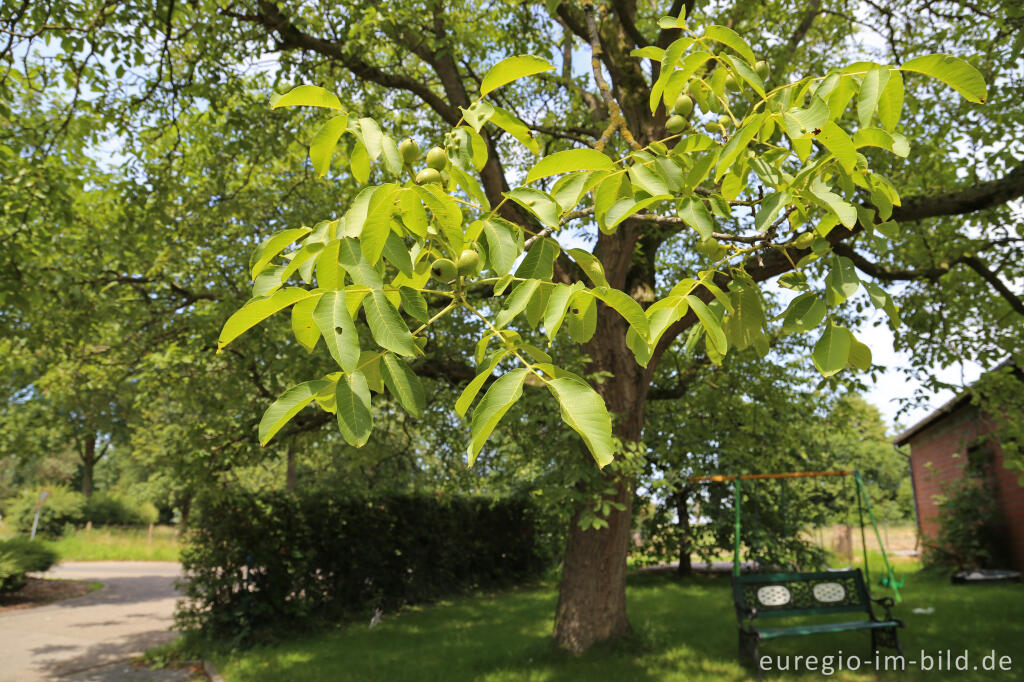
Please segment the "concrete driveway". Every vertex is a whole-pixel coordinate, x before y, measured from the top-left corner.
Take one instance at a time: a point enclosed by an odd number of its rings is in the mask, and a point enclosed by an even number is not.
[[[0,613],[0,681],[25,682],[56,679],[97,682],[104,680],[187,680],[186,671],[151,671],[134,669],[126,663],[150,648],[174,640],[172,615],[178,595],[173,584],[181,575],[181,564],[170,562],[67,562],[51,569],[44,577],[97,581],[104,583],[103,588],[88,595],[36,608]]]

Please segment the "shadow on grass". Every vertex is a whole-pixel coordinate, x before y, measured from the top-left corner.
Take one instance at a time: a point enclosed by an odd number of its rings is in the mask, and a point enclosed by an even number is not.
[[[228,681],[273,680],[362,680],[417,681],[485,680],[489,682],[568,680],[749,680],[750,674],[736,663],[736,624],[728,577],[697,577],[682,579],[661,575],[631,575],[628,590],[629,613],[635,636],[575,658],[554,651],[549,642],[557,591],[552,583],[413,608],[386,618],[372,631],[363,623],[222,658],[217,661]],[[1018,616],[1024,611],[1024,587],[1017,585],[980,588],[956,588],[940,577],[912,575],[896,614],[908,624],[901,636],[908,659],[917,661],[921,652],[969,650],[975,663],[991,650],[1014,657],[1014,671],[1000,675],[978,670],[958,673],[959,680],[1019,679],[1024,660],[1024,624]],[[839,652],[869,659],[869,634],[860,631],[771,641],[761,653],[769,655],[835,656]],[[864,665],[859,672],[838,671],[832,676],[839,680],[886,679]],[[769,679],[821,680],[821,672],[770,674]],[[943,673],[920,671],[910,664],[900,678],[943,678]],[[912,614],[913,607],[933,607],[932,614]]]

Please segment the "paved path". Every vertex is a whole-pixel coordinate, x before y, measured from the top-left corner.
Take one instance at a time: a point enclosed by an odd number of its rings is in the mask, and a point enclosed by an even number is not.
[[[67,562],[51,569],[45,577],[102,581],[105,587],[85,596],[31,609],[10,611],[0,615],[0,682],[28,682],[57,679],[94,682],[109,680],[186,680],[189,676],[183,671],[153,671],[132,669],[126,662],[152,647],[171,641],[175,636],[172,616],[177,596],[173,583],[181,574],[181,565],[171,562]]]

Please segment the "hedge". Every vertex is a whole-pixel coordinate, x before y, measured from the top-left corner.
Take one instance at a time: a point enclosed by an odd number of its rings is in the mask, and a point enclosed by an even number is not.
[[[178,626],[185,630],[242,646],[276,630],[314,619],[335,619],[376,608],[387,610],[468,589],[506,585],[536,577],[552,563],[534,506],[517,499],[458,498],[442,500],[427,496],[392,496],[374,499],[332,499],[325,496],[279,492],[257,494],[235,491],[197,499],[198,514],[182,556],[186,579],[186,600],[178,606]]]

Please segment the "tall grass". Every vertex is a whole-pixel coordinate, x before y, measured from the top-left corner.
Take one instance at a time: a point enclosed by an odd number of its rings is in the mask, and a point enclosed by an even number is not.
[[[90,530],[80,529],[71,534],[46,543],[58,553],[61,561],[90,561],[113,560],[138,561],[179,561],[179,541],[177,528],[169,526],[155,526],[151,540],[147,528],[96,527]]]

